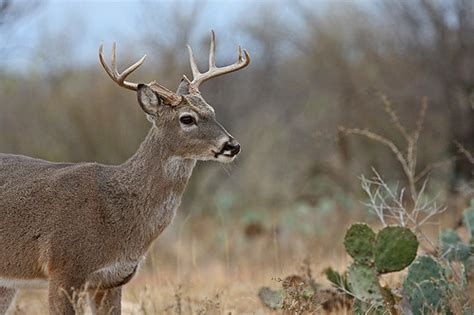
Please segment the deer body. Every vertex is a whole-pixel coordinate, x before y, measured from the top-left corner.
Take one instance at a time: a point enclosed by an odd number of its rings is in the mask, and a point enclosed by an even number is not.
[[[0,155],[0,181],[2,185],[0,196],[2,201],[0,238],[4,248],[0,262],[0,279],[46,279],[51,270],[69,268],[77,273],[79,267],[84,270],[84,277],[118,262],[137,264],[152,242],[172,220],[196,161],[167,156],[163,147],[150,146],[149,141],[159,141],[153,128],[138,151],[129,161],[119,166],[107,166],[94,163],[69,164],[48,162],[15,155]],[[11,169],[19,170],[13,175]]]
[[[18,155],[0,154],[0,314],[6,313],[18,288],[44,286],[49,288],[50,313],[73,314],[74,290],[91,290],[94,310],[104,314],[120,314],[121,287],[133,277],[151,244],[172,220],[179,205],[187,183],[197,160],[232,161],[239,151],[235,141],[216,121],[213,109],[202,99],[197,88],[202,81],[183,80],[175,94],[154,82],[147,85],[133,85],[123,80],[114,80],[121,84],[127,84],[137,91],[139,103],[153,124],[147,136],[133,156],[122,165],[110,166],[94,163],[55,163]],[[125,76],[139,66],[135,66]]]

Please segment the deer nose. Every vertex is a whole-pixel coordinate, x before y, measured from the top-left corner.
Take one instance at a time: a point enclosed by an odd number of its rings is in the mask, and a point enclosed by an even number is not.
[[[238,154],[240,152],[241,148],[239,143],[234,140],[230,140],[232,141],[227,141],[224,145],[223,149],[224,153],[228,153],[225,151],[229,151],[230,152],[229,155],[234,156]]]

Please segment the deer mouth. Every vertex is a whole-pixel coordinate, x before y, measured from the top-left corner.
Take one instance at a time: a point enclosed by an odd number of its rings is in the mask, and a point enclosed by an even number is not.
[[[214,151],[213,149],[212,153],[215,159],[220,162],[224,162],[224,163],[233,161],[236,156],[236,154],[233,154],[227,151],[227,150],[222,149],[219,151]]]
[[[228,150],[224,147],[219,151],[217,152],[213,151],[214,157],[217,158],[220,156],[230,157],[231,158],[235,157],[235,156],[239,153],[234,151]]]
[[[213,154],[216,159],[220,157],[221,156],[227,157],[231,158],[235,156],[233,155],[228,152],[223,151],[225,150],[221,150],[217,152],[216,151],[212,151]]]

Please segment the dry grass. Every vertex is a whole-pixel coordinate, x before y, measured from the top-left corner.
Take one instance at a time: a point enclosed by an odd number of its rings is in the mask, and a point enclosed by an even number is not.
[[[315,234],[308,235],[300,231],[262,226],[260,233],[250,234],[245,224],[223,224],[219,218],[190,218],[185,219],[178,218],[158,240],[147,257],[138,274],[125,288],[123,302],[123,314],[266,314],[272,312],[262,305],[258,297],[258,289],[263,286],[281,286],[277,279],[295,273],[305,257],[310,256],[312,260],[313,277],[318,281],[326,283],[321,271],[330,265],[341,271],[348,262],[343,250],[341,238],[343,234],[341,229],[328,229],[324,239]],[[18,295],[12,314],[28,314],[37,315],[47,313],[47,290],[24,290]],[[347,220],[352,221],[352,217],[348,216]]]
[[[320,233],[316,230],[309,234],[301,229],[291,229],[282,225],[287,217],[283,214],[275,214],[276,228],[271,226],[253,226],[249,230],[249,225],[234,219],[227,222],[218,216],[206,217],[178,217],[154,245],[137,275],[125,288],[123,300],[123,314],[281,314],[281,311],[272,311],[261,304],[258,295],[259,289],[264,286],[278,288],[282,286],[281,280],[300,271],[303,260],[307,257],[311,258],[312,277],[319,283],[330,286],[321,272],[328,266],[343,272],[351,260],[344,252],[342,241],[346,227],[359,220],[367,221],[361,211],[344,212],[337,208],[326,217],[322,217],[313,211],[301,220],[311,221],[324,220],[326,229]],[[24,290],[18,296],[12,314],[25,314],[38,315],[47,313],[47,290]],[[382,282],[395,286],[402,281],[403,272],[383,277]],[[373,216],[371,224],[376,228],[380,225]],[[340,310],[338,314],[344,314],[349,311]],[[438,233],[436,228],[432,234]]]

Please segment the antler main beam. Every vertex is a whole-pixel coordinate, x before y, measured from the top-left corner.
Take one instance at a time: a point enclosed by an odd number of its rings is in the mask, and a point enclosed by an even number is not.
[[[215,35],[214,31],[211,31],[211,39],[209,57],[209,70],[203,74],[199,70],[191,47],[188,44],[188,48],[190,64],[193,76],[193,80],[191,82],[185,75],[184,77],[189,83],[189,89],[191,93],[199,93],[199,86],[204,82],[215,77],[228,73],[234,72],[239,70],[247,66],[250,62],[250,57],[246,49],[242,49],[239,45],[238,52],[238,60],[233,64],[227,66],[221,67],[216,67],[215,60]]]
[[[116,61],[116,43],[114,42],[112,47],[112,51],[111,68],[107,65],[103,52],[103,45],[100,46],[99,51],[99,59],[102,66],[112,80],[116,82],[118,85],[131,90],[136,91],[138,87],[138,84],[133,82],[125,81],[128,75],[129,75],[142,65],[146,57],[146,53],[142,58],[126,69],[121,73],[119,73],[117,68]]]

